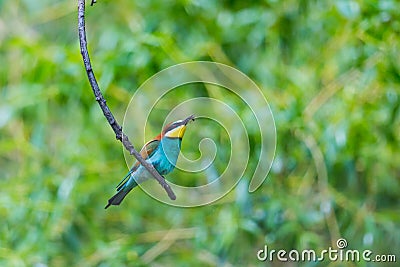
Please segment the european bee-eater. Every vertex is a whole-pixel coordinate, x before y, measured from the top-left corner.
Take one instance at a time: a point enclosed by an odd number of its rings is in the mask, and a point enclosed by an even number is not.
[[[144,145],[140,152],[141,155],[145,160],[153,165],[160,175],[165,175],[169,173],[174,169],[180,152],[181,144],[187,125],[190,121],[195,120],[194,114],[185,119],[173,122],[165,126],[161,133],[152,140],[151,140]],[[108,204],[104,207],[107,208],[111,205],[119,205],[128,193],[136,186],[152,177],[145,167],[141,165],[137,160],[124,179],[117,185],[117,193],[108,200]]]

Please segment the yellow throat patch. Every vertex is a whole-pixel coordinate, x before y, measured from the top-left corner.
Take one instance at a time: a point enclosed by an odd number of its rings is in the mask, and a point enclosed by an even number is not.
[[[175,128],[165,133],[165,136],[171,138],[182,138],[184,134],[186,129],[186,125],[182,125],[180,126]]]

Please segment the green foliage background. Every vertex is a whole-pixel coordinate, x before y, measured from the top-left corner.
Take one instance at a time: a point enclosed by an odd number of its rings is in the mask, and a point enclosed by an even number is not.
[[[369,249],[376,253],[400,255],[400,134],[400,96],[400,3],[394,0],[338,1],[213,1],[209,0],[151,1],[100,1],[93,7],[87,6],[87,32],[93,66],[103,92],[118,120],[122,121],[125,109],[132,94],[147,78],[166,67],[186,61],[207,60],[225,63],[242,71],[257,83],[268,100],[275,117],[278,141],[275,161],[268,178],[259,190],[251,194],[247,193],[248,177],[223,199],[209,206],[189,209],[171,207],[156,201],[140,190],[133,191],[120,207],[104,210],[104,205],[127,170],[121,146],[115,139],[92,95],[82,64],[78,46],[76,1],[0,1],[0,266],[19,266],[265,266],[256,259],[256,252],[266,244],[272,249],[313,249],[320,251],[333,245],[339,237],[346,238],[351,249]],[[178,102],[179,97],[196,96],[195,92],[178,91],[159,109],[166,113]],[[305,266],[376,266],[371,263],[300,263]],[[218,134],[217,125],[193,124],[192,135],[201,134],[206,126]],[[184,151],[197,151],[197,144],[184,140]],[[162,118],[151,123],[152,133],[157,133],[163,122]],[[168,176],[181,182],[188,175],[177,171]],[[128,133],[137,148],[144,143],[135,139],[135,133]],[[257,134],[250,135],[252,147],[257,146]],[[257,154],[252,154],[251,162],[257,161]],[[281,265],[274,261],[271,266]]]

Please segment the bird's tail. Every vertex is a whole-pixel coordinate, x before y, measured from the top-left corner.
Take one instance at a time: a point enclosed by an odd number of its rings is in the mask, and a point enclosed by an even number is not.
[[[108,203],[105,207],[106,210],[110,205],[120,205],[120,204],[125,197],[131,190],[124,190],[122,189],[119,191],[112,197],[108,200]]]

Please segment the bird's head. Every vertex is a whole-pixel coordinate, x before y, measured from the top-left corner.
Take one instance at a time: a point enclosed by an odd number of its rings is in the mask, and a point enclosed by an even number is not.
[[[192,115],[183,120],[180,120],[170,123],[164,127],[163,131],[162,132],[162,137],[174,138],[178,138],[182,139],[183,136],[185,132],[187,124],[191,121],[194,121],[196,116]]]

